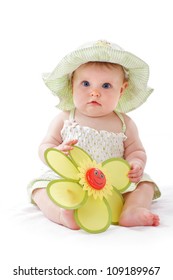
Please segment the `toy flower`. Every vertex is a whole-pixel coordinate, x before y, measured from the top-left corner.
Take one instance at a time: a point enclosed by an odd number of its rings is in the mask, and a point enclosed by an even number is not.
[[[49,196],[52,201],[61,207],[67,209],[74,209],[75,219],[78,225],[85,230],[92,233],[97,233],[105,231],[112,223],[117,225],[123,204],[123,199],[121,192],[127,189],[130,183],[127,175],[130,168],[128,164],[125,160],[118,158],[113,158],[97,164],[84,150],[76,146],[70,152],[70,156],[67,156],[59,150],[51,148],[45,151],[45,157],[46,161],[52,170],[56,172],[61,178],[50,182],[47,187],[47,191]]]

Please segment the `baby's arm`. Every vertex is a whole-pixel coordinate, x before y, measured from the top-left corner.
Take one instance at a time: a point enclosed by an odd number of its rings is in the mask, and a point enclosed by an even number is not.
[[[67,112],[62,112],[54,118],[49,127],[46,135],[42,141],[39,147],[39,155],[42,161],[45,163],[44,155],[45,151],[49,148],[56,148],[61,151],[68,155],[69,150],[71,150],[73,145],[74,145],[78,142],[77,141],[76,139],[73,139],[67,142],[66,143],[62,142],[61,134],[61,130],[62,130],[64,124],[64,120],[68,119],[69,117],[69,113]]]
[[[127,127],[126,133],[127,139],[125,142],[125,152],[124,156],[125,158],[129,163],[131,167],[131,170],[130,170],[128,175],[130,180],[135,183],[139,181],[142,177],[146,162],[146,153],[139,137],[138,130],[134,122],[129,117],[125,116],[126,127]]]
[[[68,210],[62,209],[57,205],[51,201],[49,197],[45,188],[41,188],[37,188],[33,191],[32,196],[33,201],[34,201],[47,218],[56,223],[61,224],[72,229],[79,229],[79,227],[76,223],[74,219],[74,214],[72,210]],[[65,143],[62,142],[61,133],[64,124],[64,120],[68,119],[69,117],[69,113],[67,112],[63,112],[54,118],[54,119],[51,123],[48,129],[47,133],[39,147],[39,155],[41,159],[44,163],[46,163],[44,157],[45,150],[52,147],[56,148],[62,151],[67,155],[68,151],[72,149],[72,145],[76,144],[78,140],[72,140]]]

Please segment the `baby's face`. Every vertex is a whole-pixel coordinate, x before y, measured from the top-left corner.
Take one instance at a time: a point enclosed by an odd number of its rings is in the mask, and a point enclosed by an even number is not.
[[[113,112],[117,105],[120,98],[124,91],[127,86],[127,83],[124,79],[124,71],[120,65],[112,65],[110,64],[106,65],[102,63],[94,63],[90,62],[82,65],[75,71],[73,77],[72,82],[73,94],[73,98],[75,106],[80,112],[86,115],[94,117],[102,116]]]

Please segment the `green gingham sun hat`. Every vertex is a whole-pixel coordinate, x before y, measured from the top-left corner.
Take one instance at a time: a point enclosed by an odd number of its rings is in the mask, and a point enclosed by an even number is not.
[[[116,111],[125,113],[133,110],[143,104],[152,92],[154,90],[147,86],[149,75],[149,68],[147,64],[142,60],[136,56],[129,52],[125,51],[117,45],[110,43],[106,41],[98,41],[83,45],[83,46],[78,49],[65,56],[59,63],[55,69],[50,73],[43,74],[43,79],[47,87],[51,90],[53,94],[59,98],[59,104],[56,106],[60,109],[64,111],[73,109],[74,107],[72,92],[71,79],[71,75],[79,66],[88,62],[107,62],[111,63],[120,64],[125,70],[125,72],[128,76],[128,86],[125,90],[124,93],[120,99],[116,108],[115,107]]]

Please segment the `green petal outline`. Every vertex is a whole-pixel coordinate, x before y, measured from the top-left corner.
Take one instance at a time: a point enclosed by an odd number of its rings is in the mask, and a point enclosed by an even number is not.
[[[50,182],[47,186],[46,190],[49,197],[55,204],[65,209],[76,209],[83,205],[87,200],[87,192],[83,191],[82,186],[73,180],[69,180],[57,179],[59,180],[54,180]],[[76,204],[72,206],[68,206],[63,204],[59,202],[58,201],[55,197],[55,195],[52,195],[52,189],[54,186],[55,190],[58,188],[64,188],[63,184],[64,185],[67,185],[68,183],[68,188],[70,191],[70,185],[74,187],[78,192],[79,195],[79,190],[81,189],[80,194],[81,198],[78,203],[79,204],[74,203]],[[75,195],[75,202],[77,197],[76,194],[75,192]],[[67,193],[66,197],[69,195],[68,192]],[[58,194],[60,198],[60,193],[58,193]],[[64,195],[66,193],[63,193],[63,197]],[[72,191],[73,193],[73,188]],[[77,189],[78,187],[78,191]],[[79,188],[80,186],[80,189]]]
[[[81,167],[81,164],[84,162],[93,162],[93,160],[89,154],[81,148],[77,146],[74,146],[72,150],[70,151],[70,155],[73,162],[76,167]]]
[[[116,180],[117,180],[118,176],[117,177],[116,179],[115,177],[116,173],[114,169],[111,173],[110,164],[111,164],[115,162],[115,163],[119,162],[124,164],[127,168],[127,170],[130,170],[130,166],[128,162],[125,160],[121,158],[112,158],[107,160],[103,162],[102,161],[102,165],[105,169],[106,168],[107,171],[110,175],[110,179],[111,183],[118,191],[123,192],[129,187],[131,183],[129,179],[128,178],[127,176],[127,184],[125,186],[119,187]]]
[[[65,179],[69,179],[77,181],[75,182],[79,181],[78,176],[79,171],[78,170],[70,158],[62,152],[54,148],[50,148],[46,150],[44,155],[47,163],[52,170],[60,176],[64,178]],[[71,175],[68,174],[71,172]],[[62,171],[59,171],[60,170]]]
[[[81,228],[86,231],[90,233],[100,233],[106,231],[110,225],[112,220],[112,216],[111,209],[106,199],[104,197],[102,201],[99,198],[95,199],[94,200],[93,196],[89,196],[87,201],[83,206],[78,209],[75,210],[74,215],[75,213],[75,218],[76,222],[80,227]],[[100,221],[103,217],[99,210],[99,207],[97,206],[97,202],[102,203],[104,204],[105,208],[107,211],[107,220],[105,224],[105,225],[100,228],[96,229],[89,228],[82,222],[81,221],[79,216],[79,212],[84,209],[86,211],[88,218],[88,219],[93,216],[93,213],[89,213],[89,210],[91,210],[88,206],[88,202],[90,202],[90,200],[93,200],[93,203],[95,203],[95,209],[94,213],[95,213],[99,214],[97,215],[95,223],[97,224],[97,221]],[[99,215],[100,212],[100,217],[98,217]]]
[[[112,194],[113,195],[108,195],[106,198],[109,205],[111,209],[112,215],[112,220],[111,224],[117,225],[119,221],[119,218],[121,214],[124,203],[124,200],[122,195],[117,189],[113,187]]]

